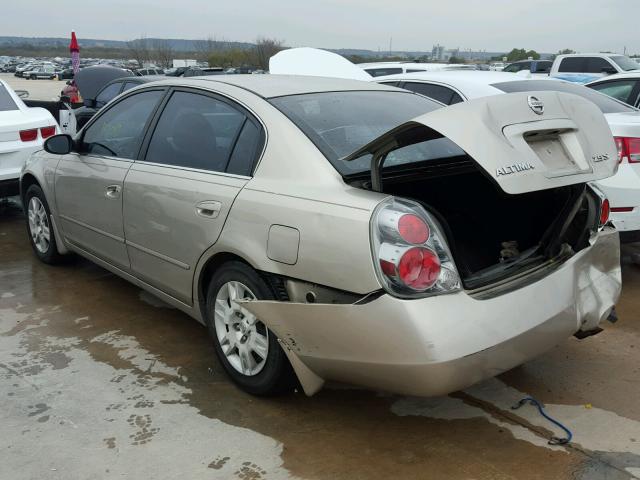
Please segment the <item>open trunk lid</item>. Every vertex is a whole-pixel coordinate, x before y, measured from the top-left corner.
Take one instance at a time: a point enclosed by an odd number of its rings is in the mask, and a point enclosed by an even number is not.
[[[342,160],[350,161],[367,154],[373,154],[371,173],[373,190],[381,191],[381,173],[386,155],[393,150],[439,137],[446,137],[465,151],[508,194],[517,194],[603,179],[614,174],[617,168],[617,150],[606,119],[594,104],[578,96],[560,92],[538,92],[514,93],[481,98],[434,111],[418,117],[390,131]]]

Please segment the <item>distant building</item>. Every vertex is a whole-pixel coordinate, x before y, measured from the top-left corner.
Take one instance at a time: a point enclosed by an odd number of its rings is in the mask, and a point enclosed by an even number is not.
[[[433,46],[431,56],[432,60],[440,61],[444,60],[445,51],[445,47],[441,45],[437,44]]]

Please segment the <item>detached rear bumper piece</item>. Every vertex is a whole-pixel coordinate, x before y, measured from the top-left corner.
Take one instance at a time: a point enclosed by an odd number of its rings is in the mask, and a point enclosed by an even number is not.
[[[619,296],[621,287],[618,233],[612,229],[605,229],[594,238],[592,246],[580,252],[541,279],[516,290],[488,299],[476,299],[463,292],[414,300],[402,300],[386,294],[366,304],[309,304],[267,301],[250,301],[244,305],[277,334],[293,365],[307,394],[311,395],[321,388],[324,380],[332,380],[405,394],[428,396],[447,394],[517,366],[541,354],[580,330],[589,331],[607,317]]]

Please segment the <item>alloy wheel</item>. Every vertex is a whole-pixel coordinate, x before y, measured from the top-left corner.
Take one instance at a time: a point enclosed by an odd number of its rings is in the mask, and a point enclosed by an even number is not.
[[[256,297],[247,286],[237,281],[229,281],[221,286],[217,294],[214,309],[214,318],[216,335],[222,351],[233,368],[238,372],[247,376],[257,375],[265,366],[269,348],[268,329],[254,315],[237,303],[238,300],[252,300]]]
[[[39,253],[46,254],[50,245],[50,230],[48,218],[45,207],[39,198],[34,196],[30,199],[27,212],[28,216],[29,231],[34,244]]]

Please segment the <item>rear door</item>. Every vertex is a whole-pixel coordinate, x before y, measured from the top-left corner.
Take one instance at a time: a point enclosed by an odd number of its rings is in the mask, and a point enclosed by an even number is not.
[[[545,91],[491,96],[432,111],[392,130],[345,158],[345,162],[354,160],[366,154],[373,154],[377,167],[372,169],[372,182],[375,190],[381,191],[381,172],[388,154],[407,146],[421,144],[440,137],[446,137],[463,150],[485,170],[489,176],[507,193],[516,194],[602,179],[613,175],[617,168],[617,150],[606,119],[595,104],[573,94]],[[429,155],[428,145],[423,155]],[[393,158],[394,163],[403,159]]]
[[[122,208],[122,196],[124,179],[139,151],[145,131],[165,91],[161,89],[153,89],[131,95],[104,110],[84,131],[81,141],[81,152],[64,155],[58,165],[55,176],[55,196],[63,234],[68,241],[86,251],[124,270],[130,267],[124,239]]]
[[[261,124],[240,106],[226,98],[198,90],[175,89],[157,116],[154,129],[145,141],[143,160],[133,164],[125,182],[124,195],[124,225],[127,249],[133,273],[146,282],[187,304],[192,304],[192,281],[196,264],[203,252],[217,241],[234,199],[250,178],[257,155],[261,152],[264,136]]]

